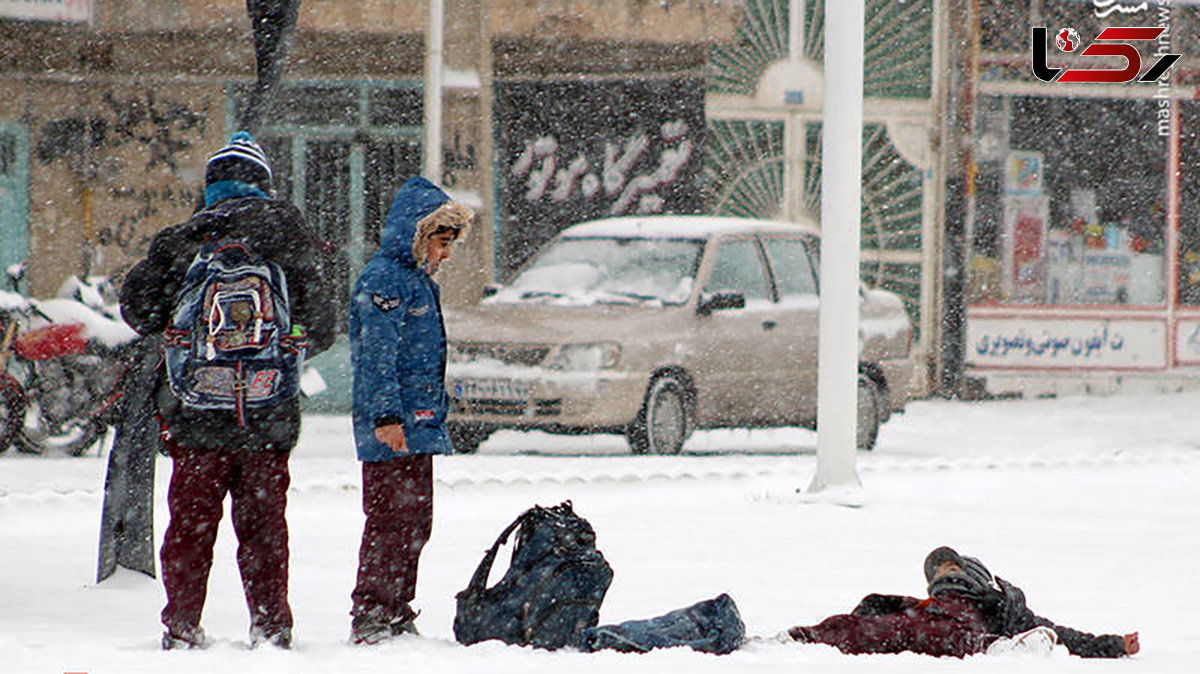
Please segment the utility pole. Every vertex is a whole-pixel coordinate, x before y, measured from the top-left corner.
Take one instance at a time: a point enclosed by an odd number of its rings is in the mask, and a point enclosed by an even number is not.
[[[826,36],[838,36],[825,41],[823,120],[820,290],[818,366],[818,433],[817,470],[808,491],[817,492],[830,487],[860,486],[856,465],[858,326],[860,297],[859,264],[860,251],[864,42],[864,0],[825,0]]]
[[[423,107],[424,127],[423,174],[426,179],[440,185],[442,181],[442,91],[444,28],[444,0],[430,0],[428,20],[425,43],[426,47]]]

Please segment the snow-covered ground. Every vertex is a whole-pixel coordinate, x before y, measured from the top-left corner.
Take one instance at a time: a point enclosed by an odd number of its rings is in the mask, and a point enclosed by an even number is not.
[[[970,671],[1039,673],[1068,671],[1193,672],[1200,657],[1200,582],[1200,394],[979,402],[919,401],[883,427],[877,451],[858,455],[863,489],[830,497],[804,494],[815,468],[815,434],[798,429],[708,432],[694,436],[681,457],[630,457],[616,436],[573,437],[502,432],[485,443],[478,456],[438,458],[435,533],[424,554],[417,603],[422,634],[369,650],[347,645],[349,603],[361,525],[359,474],[346,417],[310,417],[293,459],[289,512],[292,556],[291,597],[296,622],[296,650],[246,649],[247,617],[234,560],[235,541],[227,519],[220,534],[203,625],[217,644],[203,652],[161,652],[158,616],[164,598],[160,582],[125,570],[98,586],[94,582],[104,459],[6,455],[0,457],[0,671],[49,673],[204,672],[517,672]],[[488,643],[464,649],[452,640],[453,601],[497,533],[525,508],[566,500],[591,521],[616,575],[600,615],[604,623],[653,616],[727,591],[736,599],[752,640],[739,652],[721,658],[678,649],[644,655],[552,653]],[[1023,587],[1035,612],[1089,632],[1141,632],[1142,653],[1124,661],[1083,661],[1062,652],[939,660],[920,656],[846,656],[829,647],[774,641],[780,631],[850,609],[869,591],[921,595],[923,556],[940,543],[981,558],[995,572]],[[171,465],[159,459],[156,534],[166,528],[165,486]]]

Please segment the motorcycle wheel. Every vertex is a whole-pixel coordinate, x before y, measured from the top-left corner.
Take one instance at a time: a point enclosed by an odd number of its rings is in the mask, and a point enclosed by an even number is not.
[[[25,415],[25,402],[20,390],[14,385],[10,385],[0,378],[0,454],[4,453],[14,441],[23,423]]]
[[[106,426],[97,420],[86,418],[73,419],[55,427],[44,419],[35,405],[27,410],[24,422],[16,434],[15,441],[18,450],[26,453],[41,454],[48,452],[60,452],[75,456],[82,456],[103,437]]]

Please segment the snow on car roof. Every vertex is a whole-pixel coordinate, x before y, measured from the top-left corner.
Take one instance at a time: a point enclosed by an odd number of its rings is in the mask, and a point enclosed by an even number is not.
[[[756,232],[773,232],[792,233],[798,231],[816,234],[818,229],[810,222],[792,222],[698,215],[671,215],[667,216],[634,216],[604,219],[577,224],[562,231],[561,237],[675,238],[707,238],[713,235]]]

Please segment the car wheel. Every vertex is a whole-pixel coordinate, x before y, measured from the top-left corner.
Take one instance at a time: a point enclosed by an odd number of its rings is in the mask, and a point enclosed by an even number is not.
[[[637,418],[629,427],[626,434],[628,442],[634,454],[678,454],[690,434],[691,424],[684,385],[674,376],[661,376],[652,381]]]
[[[455,454],[472,454],[476,453],[481,444],[489,437],[490,431],[484,427],[475,424],[447,423],[447,429]]]
[[[870,377],[864,374],[859,374],[857,386],[857,421],[856,444],[857,448],[863,450],[872,450],[875,445],[881,420],[881,405],[879,387]]]

